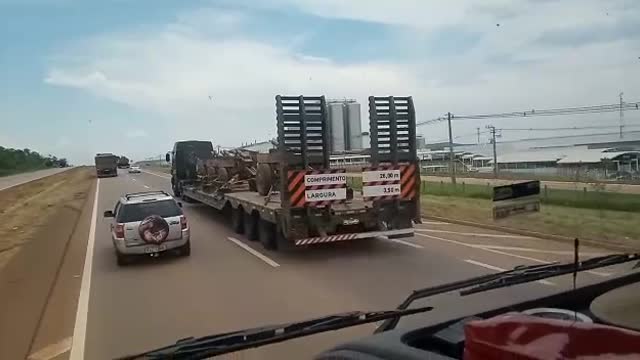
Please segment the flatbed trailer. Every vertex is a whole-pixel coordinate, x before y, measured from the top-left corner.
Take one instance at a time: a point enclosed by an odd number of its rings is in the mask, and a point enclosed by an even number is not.
[[[366,238],[386,237],[391,238],[414,236],[413,222],[420,222],[419,209],[419,175],[415,145],[415,117],[412,99],[408,97],[369,97],[370,107],[372,166],[364,169],[365,178],[384,181],[368,181],[360,194],[347,186],[345,169],[329,169],[329,138],[324,97],[277,97],[276,103],[278,122],[278,149],[267,156],[258,157],[258,183],[266,183],[259,178],[267,176],[270,192],[250,191],[246,185],[243,189],[226,188],[223,192],[206,186],[196,176],[184,179],[175,178],[178,171],[172,170],[172,182],[175,193],[187,201],[194,200],[219,210],[230,216],[233,230],[253,241],[259,240],[265,248],[273,250]]]

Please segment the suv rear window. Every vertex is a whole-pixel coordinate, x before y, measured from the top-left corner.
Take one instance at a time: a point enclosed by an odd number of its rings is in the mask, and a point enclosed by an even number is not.
[[[127,204],[122,205],[117,217],[118,222],[123,223],[141,221],[148,216],[153,215],[157,215],[164,218],[169,217],[173,217],[182,215],[182,211],[173,200],[165,200],[161,201],[157,201],[143,203]]]

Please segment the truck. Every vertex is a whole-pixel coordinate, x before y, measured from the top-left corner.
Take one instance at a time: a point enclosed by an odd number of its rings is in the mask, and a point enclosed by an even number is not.
[[[276,96],[277,147],[268,153],[238,152],[227,154],[216,153],[210,141],[181,141],[175,143],[172,151],[166,155],[166,161],[171,162],[171,182],[174,195],[186,201],[197,201],[219,210],[229,217],[233,230],[253,241],[260,241],[265,249],[275,250],[314,246],[318,244],[379,237],[396,238],[414,236],[413,223],[420,223],[420,182],[416,150],[415,113],[412,97],[369,97],[371,149],[371,165],[363,169],[362,189],[349,185],[345,169],[330,168],[330,137],[325,96]]]
[[[129,168],[130,166],[130,160],[125,156],[120,156],[118,160],[118,165],[117,163],[118,168],[125,169]]]
[[[95,157],[95,161],[96,173],[98,178],[103,177],[109,177],[118,176],[117,172],[118,164],[119,157],[111,153],[98,153]]]

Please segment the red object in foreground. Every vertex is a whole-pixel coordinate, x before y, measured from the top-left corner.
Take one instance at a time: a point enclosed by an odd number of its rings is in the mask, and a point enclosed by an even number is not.
[[[598,324],[543,318],[514,313],[507,314],[484,320],[472,321],[465,326],[465,341],[464,360],[496,360],[500,359],[521,360],[600,359],[621,359],[625,360],[640,359],[640,332]]]

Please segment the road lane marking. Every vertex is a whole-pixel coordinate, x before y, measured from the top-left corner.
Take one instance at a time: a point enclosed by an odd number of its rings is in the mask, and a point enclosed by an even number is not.
[[[436,240],[452,243],[459,245],[494,253],[507,256],[518,258],[535,262],[540,263],[547,264],[550,262],[542,260],[525,256],[514,254],[509,253],[485,247],[481,245],[475,245],[462,242],[425,234],[422,234],[417,232],[414,234]],[[587,272],[595,275],[604,277],[611,276],[612,273],[589,270]]]
[[[228,240],[232,241],[232,242],[253,255],[257,257],[269,265],[275,268],[280,266],[279,264],[268,257],[250,247],[239,240],[232,237],[227,237]]]
[[[142,185],[146,188],[149,189],[150,187],[146,185]]]
[[[435,221],[422,221],[419,225],[451,225],[450,223]]]
[[[138,181],[134,178],[131,178],[131,180],[135,182],[136,181]]]
[[[469,259],[465,259],[464,261],[468,263],[472,264],[492,270],[500,272],[506,271],[508,270],[499,267],[488,264],[473,260]],[[556,286],[556,284],[552,282],[545,280],[538,280],[536,281],[542,284],[552,286]]]
[[[527,252],[533,252],[549,254],[563,255],[574,256],[574,251],[551,250],[547,250],[531,248],[513,247],[508,246],[486,245],[477,245],[480,247],[489,249],[502,250],[507,250]],[[606,255],[606,253],[595,253],[591,252],[587,253],[583,252],[580,252],[580,255],[587,256],[597,256]]]
[[[533,237],[520,235],[500,234],[476,233],[464,232],[460,232],[445,230],[431,229],[427,229],[419,228],[418,231],[430,232],[435,233],[440,233],[453,234],[469,236],[484,237],[504,238],[525,239],[536,239]]]
[[[388,241],[400,244],[411,247],[419,249],[423,249],[423,246],[406,241],[400,239],[386,238],[384,239],[387,241]]]
[[[171,177],[169,176],[161,175],[157,173],[144,170],[141,170],[142,172],[153,175],[163,178],[167,179],[171,179]]]
[[[97,210],[99,195],[100,179],[98,179],[96,185],[96,189],[95,193],[88,239],[79,297],[73,333],[72,344],[69,360],[82,360],[85,358],[84,353],[87,324],[92,271],[93,254],[94,250],[96,228],[97,224]]]
[[[55,358],[67,352],[71,349],[72,341],[72,337],[68,337],[56,343],[48,345],[45,347],[31,354],[26,358],[29,360],[50,360]]]

